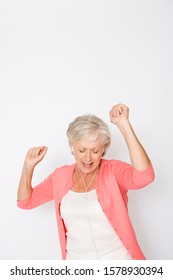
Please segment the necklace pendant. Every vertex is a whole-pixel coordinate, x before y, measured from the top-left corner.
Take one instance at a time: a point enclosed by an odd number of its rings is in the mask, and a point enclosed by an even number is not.
[[[85,192],[88,192],[89,188],[93,182],[95,178],[99,167],[97,167],[92,178],[91,179],[88,185],[86,183],[83,175],[80,169],[77,167],[78,170],[83,182],[83,184],[85,188]]]

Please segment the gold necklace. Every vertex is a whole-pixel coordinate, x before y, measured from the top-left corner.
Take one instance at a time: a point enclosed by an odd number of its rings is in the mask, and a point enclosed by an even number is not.
[[[87,186],[86,183],[82,173],[80,169],[79,168],[78,166],[77,168],[82,179],[83,183],[85,187],[85,191],[87,192],[90,186],[94,180],[95,178],[99,167],[97,167],[95,172],[94,173],[93,178],[92,176],[91,180]]]

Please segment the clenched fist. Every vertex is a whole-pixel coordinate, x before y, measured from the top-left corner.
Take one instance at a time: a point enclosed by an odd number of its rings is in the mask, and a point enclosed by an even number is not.
[[[110,121],[114,124],[118,126],[122,126],[122,125],[127,123],[129,120],[129,110],[127,106],[123,104],[119,103],[121,104],[114,105],[110,111],[109,113],[110,115]]]
[[[29,149],[26,156],[25,161],[25,167],[33,169],[31,168],[33,168],[43,159],[46,153],[48,148],[45,146],[41,146],[39,147],[34,147]]]

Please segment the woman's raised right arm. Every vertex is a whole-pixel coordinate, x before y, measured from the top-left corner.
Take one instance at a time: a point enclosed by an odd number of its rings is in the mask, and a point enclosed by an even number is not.
[[[32,179],[35,166],[43,159],[46,153],[48,148],[45,146],[40,146],[42,147],[38,147],[30,148],[26,155],[24,163],[20,180],[19,184],[18,189],[17,197],[18,201],[24,200],[25,199],[31,194],[32,190]]]

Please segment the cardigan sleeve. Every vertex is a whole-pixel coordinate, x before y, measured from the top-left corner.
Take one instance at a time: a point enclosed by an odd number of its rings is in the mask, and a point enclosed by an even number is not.
[[[19,208],[26,209],[32,209],[43,204],[52,200],[53,198],[53,184],[52,179],[54,172],[48,176],[44,181],[37,185],[33,188],[31,193],[26,199],[22,200],[17,200],[17,205]]]
[[[111,162],[117,183],[127,191],[128,190],[139,189],[144,187],[148,185],[153,181],[155,176],[153,167],[151,163],[149,165],[146,169],[141,171],[137,170],[131,165],[127,163],[120,161],[116,160],[112,160]]]

